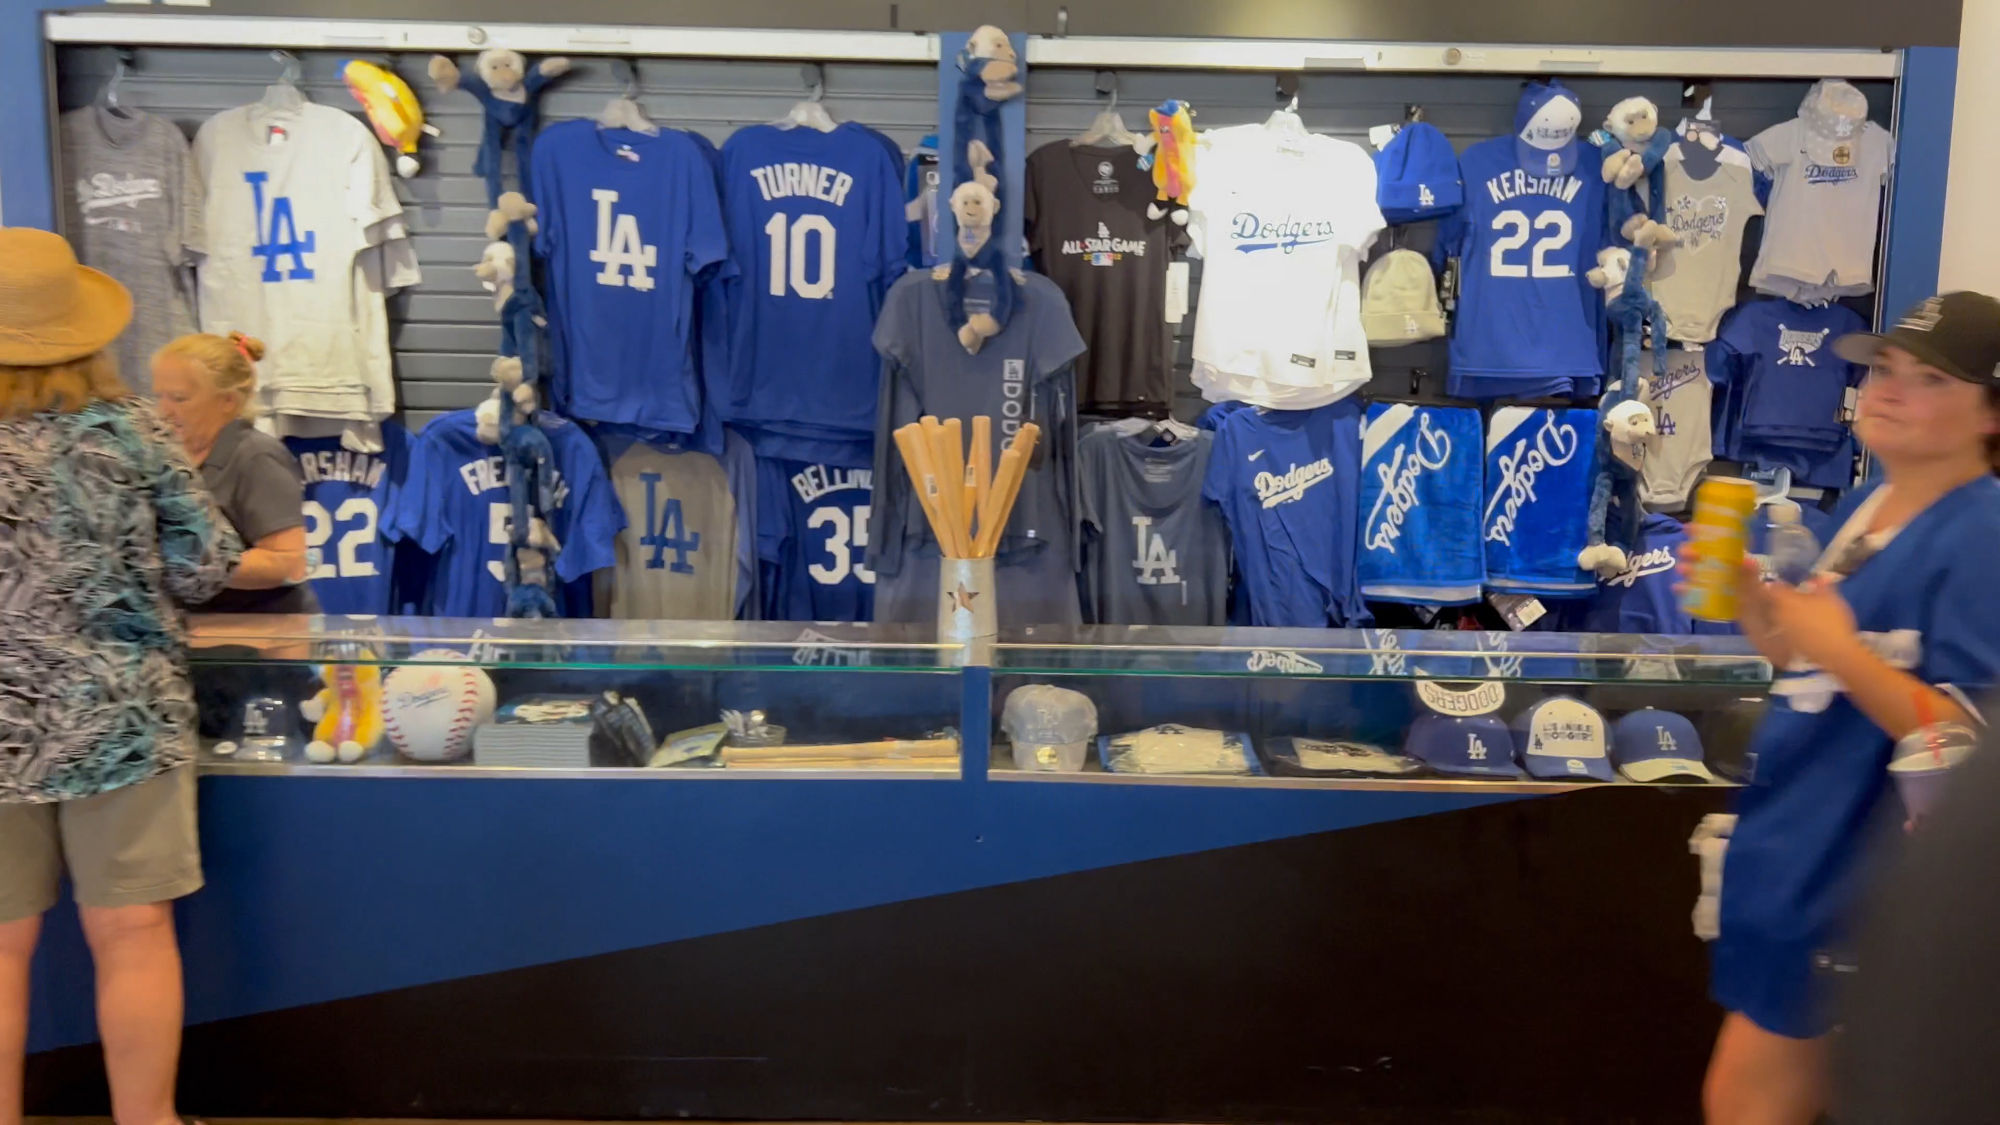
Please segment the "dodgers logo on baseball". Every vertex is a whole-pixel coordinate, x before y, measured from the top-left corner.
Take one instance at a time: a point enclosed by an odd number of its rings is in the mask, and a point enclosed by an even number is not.
[[[439,649],[417,654],[418,663],[397,667],[384,679],[382,707],[385,732],[399,753],[421,763],[459,761],[471,755],[474,732],[494,717],[495,687],[486,672],[468,662],[460,653]]]

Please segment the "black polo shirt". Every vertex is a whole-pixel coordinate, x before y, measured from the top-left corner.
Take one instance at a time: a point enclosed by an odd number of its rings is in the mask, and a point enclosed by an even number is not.
[[[200,471],[223,517],[236,529],[246,548],[274,533],[303,526],[303,478],[297,461],[278,439],[257,430],[245,421],[235,420],[224,426]],[[319,605],[306,584],[260,590],[226,589],[210,601],[191,610],[200,613],[318,613]]]

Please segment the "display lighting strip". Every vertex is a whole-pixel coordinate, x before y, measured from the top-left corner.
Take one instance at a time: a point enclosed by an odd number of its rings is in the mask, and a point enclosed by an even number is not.
[[[662,57],[755,58],[924,63],[939,59],[939,36],[927,33],[688,28],[239,17],[107,10],[46,15],[45,36],[55,43],[131,46],[185,46],[459,52],[501,47],[528,52]],[[1555,73],[1669,77],[1894,79],[1900,75],[1901,52],[1856,49],[1573,47],[1383,43],[1255,39],[1031,36],[1026,55],[1031,66],[1276,71],[1367,71],[1424,73]]]

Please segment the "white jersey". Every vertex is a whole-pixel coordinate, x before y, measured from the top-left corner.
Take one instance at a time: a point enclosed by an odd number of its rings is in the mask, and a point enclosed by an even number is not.
[[[1368,343],[1360,318],[1360,262],[1384,222],[1376,202],[1376,174],[1372,160],[1355,144],[1316,134],[1289,134],[1255,125],[1210,130],[1203,135],[1197,157],[1200,175],[1190,200],[1192,249],[1205,263],[1195,328],[1193,381],[1210,401],[1238,400],[1272,408],[1309,409],[1339,400],[1370,379]]]
[[[259,370],[262,403],[275,413],[361,420],[381,419],[395,410],[385,292],[417,283],[420,275],[381,147],[367,127],[347,112],[309,102],[287,111],[259,103],[222,112],[202,125],[193,144],[193,164],[206,192],[207,257],[199,267],[199,315],[203,331],[221,334],[237,329],[263,340],[268,350]]]
[[[1765,130],[1745,144],[1754,166],[1774,180],[1761,248],[1750,279],[1754,289],[1808,304],[1872,291],[1883,186],[1893,158],[1893,139],[1885,129],[1868,121],[1851,140],[1834,143],[1816,137],[1803,119],[1795,118]]]

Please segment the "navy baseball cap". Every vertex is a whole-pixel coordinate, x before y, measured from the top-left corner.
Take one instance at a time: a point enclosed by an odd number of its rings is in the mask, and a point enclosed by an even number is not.
[[[1457,210],[1463,201],[1463,190],[1459,175],[1457,157],[1448,139],[1435,127],[1421,120],[1403,126],[1375,157],[1378,176],[1378,205],[1388,223],[1403,223],[1438,218]]]
[[[1714,781],[1715,777],[1705,766],[1703,744],[1693,724],[1681,714],[1648,708],[1624,715],[1613,725],[1611,745],[1613,758],[1620,774],[1635,782],[1658,782],[1670,780]]]
[[[1582,122],[1581,100],[1558,80],[1533,84],[1524,91],[1518,104],[1514,124],[1516,151],[1521,169],[1535,176],[1567,176],[1576,168],[1579,146],[1577,135]]]
[[[1520,778],[1524,775],[1514,759],[1514,743],[1506,724],[1494,715],[1452,716],[1426,713],[1412,723],[1404,748],[1407,755],[1419,759],[1441,774],[1477,777]]]
[[[1512,724],[1515,746],[1528,773],[1539,779],[1614,781],[1609,755],[1606,723],[1598,710],[1572,697],[1557,696],[1540,701],[1517,716]]]

